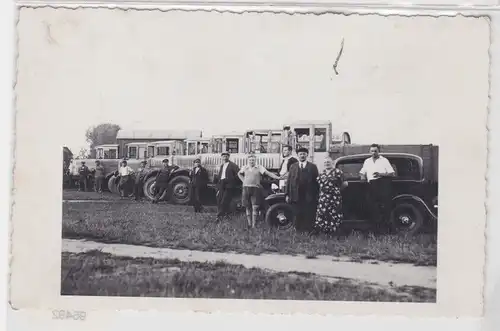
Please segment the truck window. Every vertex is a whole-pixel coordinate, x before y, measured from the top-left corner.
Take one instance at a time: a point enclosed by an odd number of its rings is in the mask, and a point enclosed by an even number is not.
[[[154,157],[154,147],[152,146],[148,146],[148,157]]]
[[[306,128],[307,129],[303,129],[297,128],[293,131],[295,131],[296,143],[296,149],[303,147],[309,149],[310,135],[310,130]]]
[[[196,153],[196,143],[188,143],[188,155],[195,155]]]
[[[157,151],[156,155],[161,156],[168,156],[169,154],[169,147],[157,147]]]
[[[325,128],[317,128],[316,130],[315,128],[314,139],[314,150],[317,152],[326,152],[327,150],[326,142],[327,138],[327,129]]]
[[[200,143],[199,148],[199,153],[204,154],[208,153],[209,144],[207,143]]]
[[[110,159],[116,159],[117,157],[117,150],[115,149],[110,149],[108,152],[108,156],[107,158]],[[104,158],[106,158],[106,157],[106,153],[105,152]]]
[[[131,159],[136,159],[137,157],[137,147],[129,147],[129,153],[128,158]]]
[[[280,143],[281,141],[281,134],[274,134],[272,135],[271,136],[271,140],[268,145],[268,152],[271,153],[280,153],[281,147]]]
[[[227,139],[226,144],[226,151],[232,154],[235,154],[239,152],[239,148],[238,139]]]

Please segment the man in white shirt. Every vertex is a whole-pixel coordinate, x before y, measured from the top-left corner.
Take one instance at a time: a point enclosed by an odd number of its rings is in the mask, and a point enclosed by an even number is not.
[[[120,178],[118,187],[122,198],[129,195],[130,191],[131,176],[134,172],[134,171],[128,164],[126,160],[123,160],[120,165],[119,170],[119,176]]]
[[[376,144],[371,144],[370,149],[371,157],[365,160],[362,168],[360,171],[361,179],[368,181],[368,201],[370,206],[372,219],[373,221],[379,229],[386,220],[387,222],[388,210],[391,200],[391,181],[388,179],[395,176],[395,172],[389,161],[380,154],[380,146]]]
[[[283,160],[281,165],[279,174],[282,179],[279,182],[279,187],[281,191],[283,191],[285,187],[286,183],[286,179],[291,165],[297,162],[297,159],[291,155],[292,153],[292,147],[288,145],[284,145],[282,148],[283,156]]]

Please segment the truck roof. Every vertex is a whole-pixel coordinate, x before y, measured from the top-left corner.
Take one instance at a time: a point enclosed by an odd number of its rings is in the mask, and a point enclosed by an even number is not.
[[[186,139],[190,137],[202,137],[202,130],[119,130],[117,134],[117,139],[152,139],[179,140]]]

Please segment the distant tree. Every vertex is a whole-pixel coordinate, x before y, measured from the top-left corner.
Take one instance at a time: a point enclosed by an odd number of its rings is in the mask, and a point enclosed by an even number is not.
[[[112,144],[116,143],[117,132],[122,128],[119,125],[110,123],[102,123],[96,126],[89,127],[86,132],[86,139],[90,146],[91,155],[95,156],[95,147],[99,145],[108,144]]]
[[[91,157],[89,152],[88,149],[84,148],[81,148],[78,154],[77,159],[87,159]]]

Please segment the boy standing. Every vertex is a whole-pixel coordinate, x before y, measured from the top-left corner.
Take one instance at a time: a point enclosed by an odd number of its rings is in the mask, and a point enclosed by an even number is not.
[[[245,206],[248,225],[248,227],[255,228],[256,220],[259,214],[259,209],[262,203],[262,196],[263,198],[261,180],[262,175],[267,175],[274,179],[279,180],[280,177],[270,172],[262,166],[256,164],[256,156],[251,153],[248,157],[248,164],[242,168],[238,173],[239,178],[243,182],[242,201],[243,206]]]

